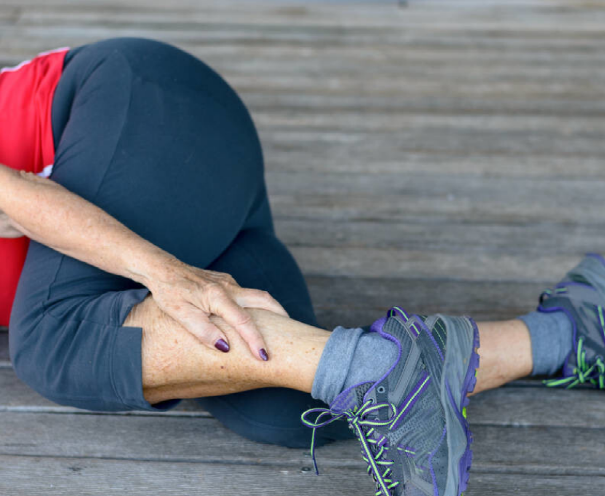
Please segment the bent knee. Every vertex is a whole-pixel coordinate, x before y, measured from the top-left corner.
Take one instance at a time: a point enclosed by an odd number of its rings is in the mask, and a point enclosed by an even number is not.
[[[12,330],[9,336],[11,357],[13,368],[18,378],[43,397],[52,402],[60,405],[96,411],[117,411],[129,409],[116,396],[109,380],[103,388],[103,378],[95,377],[71,354],[63,352],[70,347],[65,344],[49,349],[17,339],[13,339]],[[93,357],[81,357],[91,363]]]
[[[140,347],[141,338],[139,329],[123,329],[118,326],[86,320],[74,320],[72,315],[65,315],[60,318],[45,311],[32,319],[18,318],[12,319],[9,335],[9,349],[14,370],[19,378],[42,396],[57,404],[96,411],[122,411],[136,409],[142,398],[142,388],[140,382]]]

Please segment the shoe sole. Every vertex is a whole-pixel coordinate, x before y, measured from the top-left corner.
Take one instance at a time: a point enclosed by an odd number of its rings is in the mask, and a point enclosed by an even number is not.
[[[476,384],[476,371],[479,366],[480,359],[477,350],[479,346],[479,333],[475,322],[469,318],[454,318],[467,328],[467,329],[448,329],[448,340],[441,387],[441,396],[445,411],[448,448],[448,482],[443,496],[461,496],[467,487],[473,454],[471,448],[473,438],[466,416],[466,408],[469,403],[468,394],[474,391]],[[460,356],[468,358],[468,363],[459,361]],[[453,319],[449,317],[444,319],[447,323]],[[469,324],[472,329],[468,329]]]

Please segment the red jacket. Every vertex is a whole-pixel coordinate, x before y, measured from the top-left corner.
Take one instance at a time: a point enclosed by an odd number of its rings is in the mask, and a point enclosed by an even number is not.
[[[14,169],[32,172],[47,176],[54,161],[55,152],[51,124],[51,109],[53,96],[63,70],[64,59],[68,49],[64,48],[42,54],[13,68],[0,69],[0,163]],[[7,326],[18,282],[23,266],[29,242],[26,237],[14,239],[0,239],[0,326]]]

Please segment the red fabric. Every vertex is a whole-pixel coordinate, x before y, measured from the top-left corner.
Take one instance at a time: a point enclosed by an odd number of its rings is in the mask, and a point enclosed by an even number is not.
[[[52,133],[51,116],[52,99],[62,72],[64,59],[68,49],[65,48],[42,54],[13,68],[0,70],[0,163],[14,169],[40,173],[47,166],[53,164],[55,153]],[[18,282],[23,266],[29,243],[28,238],[6,239],[0,238],[0,326],[7,326]]]

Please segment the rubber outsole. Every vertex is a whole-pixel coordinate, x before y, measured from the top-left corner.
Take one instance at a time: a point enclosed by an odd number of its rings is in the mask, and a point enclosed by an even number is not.
[[[473,346],[466,375],[461,391],[460,404],[463,410],[458,412],[467,436],[467,445],[464,453],[459,462],[459,473],[460,475],[458,491],[460,496],[466,489],[468,484],[473,455],[471,448],[473,439],[469,424],[465,412],[469,402],[468,394],[474,391],[476,384],[476,371],[479,367],[480,357],[477,351],[480,345],[478,328],[474,320],[470,319],[473,327]]]

